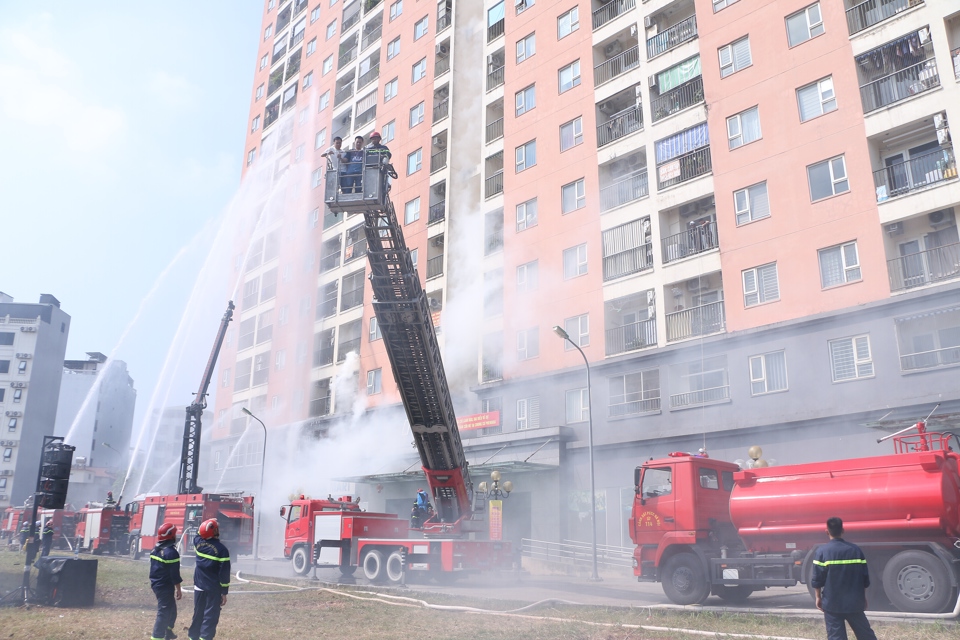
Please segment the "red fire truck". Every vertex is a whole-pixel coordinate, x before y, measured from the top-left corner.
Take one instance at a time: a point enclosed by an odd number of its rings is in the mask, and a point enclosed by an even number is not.
[[[0,536],[5,539],[11,544],[19,541],[19,531],[26,507],[22,506],[20,507],[9,507],[5,509],[3,520],[0,526]]]
[[[284,551],[298,573],[305,573],[312,566],[332,566],[349,576],[360,566],[369,581],[402,582],[405,572],[416,572],[445,580],[467,572],[511,567],[513,560],[509,541],[469,539],[488,530],[483,519],[486,505],[482,491],[474,492],[459,432],[429,306],[388,194],[388,177],[398,176],[377,152],[364,151],[360,188],[351,193],[341,192],[337,169],[328,167],[324,200],[334,214],[363,213],[375,313],[437,513],[424,522],[421,529],[411,530],[408,520],[394,514],[362,512],[343,503],[351,503],[349,496],[339,501],[296,501],[280,511],[287,518]]]
[[[960,480],[958,469],[960,439],[954,434],[927,432],[921,421],[913,435],[894,435],[895,454],[838,461],[740,470],[739,465],[685,453],[672,453],[667,458],[648,461],[634,471],[636,492],[628,530],[635,545],[633,570],[639,581],[660,581],[667,596],[677,604],[702,603],[711,593],[736,602],[768,587],[809,584],[815,549],[827,540],[825,521],[834,515],[843,518],[846,538],[864,548],[872,578],[867,601],[874,607],[886,600],[902,612],[939,613],[956,602],[960,576]]]
[[[54,533],[52,543],[53,548],[60,549],[70,549],[75,538],[76,528],[78,520],[78,515],[73,509],[72,505],[67,505],[65,509],[39,509],[38,516],[41,522],[41,532],[44,528],[49,520],[52,524]]]
[[[130,514],[116,505],[105,506],[99,503],[90,503],[78,512],[75,532],[76,538],[76,545],[79,551],[89,552],[95,555],[105,554],[120,555],[128,553],[130,537],[129,532]]]

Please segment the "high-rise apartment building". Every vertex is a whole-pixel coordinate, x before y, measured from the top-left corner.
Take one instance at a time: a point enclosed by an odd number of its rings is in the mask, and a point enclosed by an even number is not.
[[[37,304],[17,303],[8,295],[0,293],[0,403],[4,427],[0,432],[0,506],[21,505],[36,490],[43,436],[53,434],[70,322],[70,316],[61,310],[59,301],[52,295],[42,293]]]
[[[553,1],[267,0],[251,98],[245,177],[267,182],[259,222],[237,248],[236,274],[243,282],[236,337],[223,351],[215,447],[227,448],[247,426],[241,407],[269,414],[271,424],[305,424],[319,435],[364,396],[368,412],[399,402],[370,305],[360,216],[340,220],[323,209],[324,151],[338,135],[348,149],[354,137],[380,130],[400,176],[390,193],[431,303],[461,414],[464,444],[475,473],[499,467],[517,486],[504,515],[508,538],[588,538],[588,430],[593,431],[602,543],[623,544],[634,469],[641,459],[705,446],[715,458],[738,459],[755,443],[780,464],[887,453],[875,439],[932,414],[932,428],[956,428],[960,407],[956,365],[960,363],[960,187],[949,122],[960,122],[960,14],[948,0],[846,2],[699,0]],[[401,465],[366,481],[380,484],[387,504],[412,492]],[[561,326],[590,361],[589,381],[580,354],[553,333]]]

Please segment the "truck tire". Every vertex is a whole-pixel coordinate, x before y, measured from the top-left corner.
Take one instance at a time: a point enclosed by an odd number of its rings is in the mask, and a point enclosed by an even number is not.
[[[755,590],[751,587],[742,585],[732,586],[719,585],[713,587],[713,591],[718,597],[727,602],[736,603],[744,603]]]
[[[394,550],[388,557],[386,561],[385,570],[387,580],[392,584],[398,584],[403,581],[404,573],[404,558],[403,553],[399,550]]]
[[[354,575],[356,571],[357,567],[354,565],[344,564],[340,564],[339,568],[341,575],[345,577],[350,577]]]
[[[291,554],[291,563],[295,574],[303,576],[310,572],[311,566],[311,562],[307,548],[301,545],[296,547]]]
[[[370,582],[378,583],[384,579],[384,558],[381,551],[375,549],[367,552],[363,558],[362,564],[364,575]]]
[[[139,542],[139,538],[134,537],[131,540],[129,547],[129,554],[133,560],[139,560],[140,556]]]
[[[884,591],[891,604],[900,611],[914,613],[938,613],[944,610],[951,600],[952,590],[948,573],[940,559],[930,553],[913,550],[899,552],[886,565],[883,571],[883,581]]]
[[[679,553],[669,558],[664,564],[661,575],[662,589],[672,602],[682,605],[700,604],[706,600],[710,593],[710,586],[707,581],[699,559],[691,553]]]

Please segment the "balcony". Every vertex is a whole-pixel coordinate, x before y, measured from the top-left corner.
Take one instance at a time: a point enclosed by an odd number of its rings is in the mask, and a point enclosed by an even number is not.
[[[431,155],[430,168],[431,173],[441,170],[447,166],[447,149],[445,148],[440,151]]]
[[[436,123],[445,118],[448,117],[449,111],[449,98],[444,98],[433,106],[433,117],[432,122]]]
[[[379,77],[379,72],[380,68],[378,63],[359,76],[357,83],[358,90],[362,89]]]
[[[338,60],[338,69],[342,69],[346,65],[353,61],[356,57],[358,52],[358,48],[355,44],[346,49],[342,49],[339,53]]]
[[[363,9],[365,16],[371,11],[380,5],[384,0],[364,0]]]
[[[679,408],[702,405],[717,402],[721,402],[730,399],[729,385],[697,390],[670,396],[671,408]]]
[[[486,129],[485,141],[488,144],[498,139],[503,138],[504,134],[504,120],[502,117],[487,124]]]
[[[681,111],[704,101],[704,93],[702,76],[699,76],[656,97],[651,96],[651,112],[653,122],[657,122]]]
[[[503,85],[505,81],[504,71],[505,67],[501,66],[494,69],[487,74],[486,85],[486,91],[488,92]]]
[[[612,356],[649,347],[657,347],[656,324],[655,317],[641,321],[628,323],[622,326],[605,330],[605,356]]]
[[[908,160],[892,164],[873,173],[878,202],[915,192],[957,178],[958,172],[952,146],[913,157]]]
[[[719,247],[716,221],[713,220],[695,225],[682,232],[661,239],[662,249],[662,257],[664,265],[691,256],[713,250]]]
[[[636,0],[613,0],[608,2],[600,8],[593,11],[592,16],[592,29],[596,30],[625,13],[636,8]]]
[[[603,256],[603,277],[604,281],[616,279],[623,276],[648,270],[653,268],[652,243],[645,243],[638,246]]]
[[[900,356],[900,365],[902,371],[908,371],[921,370],[960,364],[960,347],[948,347],[940,349],[909,354]]]
[[[440,76],[448,72],[450,68],[451,61],[449,56],[444,57],[438,57],[435,62],[435,78]]]
[[[909,8],[923,4],[924,0],[868,0],[855,5],[845,11],[849,35],[853,35],[871,27]]]
[[[598,149],[643,128],[642,113],[641,105],[637,104],[611,116],[607,121],[597,125],[597,131]]]
[[[268,127],[278,119],[280,112],[280,99],[279,97],[268,105],[265,111],[264,120],[264,128]]]
[[[434,204],[429,207],[428,224],[433,224],[444,220],[446,207],[445,202],[441,202]]]
[[[918,252],[907,254],[887,261],[891,292],[896,292],[954,279],[960,277],[960,243],[954,243]]]
[[[485,358],[481,367],[481,383],[492,382],[502,380],[502,366],[499,362],[489,361]]]
[[[346,340],[342,340],[338,346],[337,361],[339,363],[344,361],[350,352],[359,352],[361,340],[359,337],[354,339]]]
[[[646,44],[647,48],[647,60],[651,59],[675,48],[686,42],[696,38],[698,34],[696,19],[696,15],[691,16],[648,39]]]
[[[505,19],[503,18],[493,24],[488,26],[487,33],[487,43],[491,43],[499,37],[503,36],[505,28]]]
[[[329,415],[331,411],[331,397],[327,396],[322,398],[314,399],[310,401],[309,410],[309,415],[312,417],[316,417]]]
[[[594,71],[594,81],[596,86],[599,86],[614,79],[615,78],[638,66],[640,62],[638,46],[634,46],[611,58],[600,64],[595,66]]]
[[[349,99],[354,95],[354,83],[351,81],[348,85],[337,90],[334,96],[334,107],[338,107]]]
[[[485,180],[485,190],[484,188],[485,198],[488,199],[502,193],[504,188],[503,183],[503,169],[489,176]]]
[[[427,280],[443,275],[443,254],[427,259]]]
[[[438,16],[436,29],[437,33],[441,32],[452,24],[452,16],[448,11],[442,15]]]
[[[345,32],[354,26],[360,21],[361,15],[359,7],[349,15],[342,15],[341,33]],[[349,10],[349,7],[345,12]]]
[[[382,33],[382,23],[371,30],[363,34],[361,42],[361,50],[365,50],[370,46],[380,40]]]
[[[685,154],[663,163],[657,167],[658,175],[658,191],[696,178],[709,173],[712,169],[709,145]]]
[[[647,170],[644,168],[600,189],[601,212],[605,212],[626,204],[640,199],[648,195],[648,181]]]
[[[661,405],[661,398],[657,398],[641,399],[641,393],[637,392],[615,398],[619,399],[623,398],[623,402],[613,402],[613,397],[608,405],[609,417],[613,418],[638,414],[655,412],[660,411]]]
[[[929,59],[896,72],[862,86],[860,91],[863,108],[865,114],[885,107],[940,86],[940,82],[935,59]]]
[[[725,317],[724,302],[720,300],[672,313],[666,314],[667,342],[673,342],[693,337],[709,335],[725,331]]]

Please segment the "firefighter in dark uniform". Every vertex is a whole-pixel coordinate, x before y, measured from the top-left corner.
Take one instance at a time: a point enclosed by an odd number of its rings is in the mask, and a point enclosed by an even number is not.
[[[870,583],[866,559],[861,549],[856,545],[843,540],[843,524],[841,518],[833,517],[827,520],[827,530],[831,540],[817,549],[813,562],[812,586],[816,593],[816,607],[824,612],[828,640],[848,640],[845,623],[849,623],[858,640],[877,640],[864,613],[867,605],[865,592]]]
[[[29,538],[29,533],[30,529],[29,522],[24,518],[22,522],[19,530],[19,534],[20,548],[22,549],[25,547],[28,536]]]
[[[47,520],[42,530],[42,544],[41,557],[45,557],[49,555],[53,543],[54,531],[53,522],[52,524],[52,518]]]
[[[157,614],[150,640],[173,640],[178,637],[174,632],[174,627],[177,617],[177,607],[176,602],[182,598],[180,567],[180,556],[176,548],[177,527],[170,523],[164,523],[159,527],[157,536],[158,544],[150,553],[150,575],[151,587],[157,599]]]
[[[219,539],[219,527],[216,519],[209,519],[201,523],[194,541],[196,556],[196,564],[194,576],[194,615],[188,632],[189,640],[214,640],[222,606],[226,606],[230,577],[230,559],[229,552]]]

